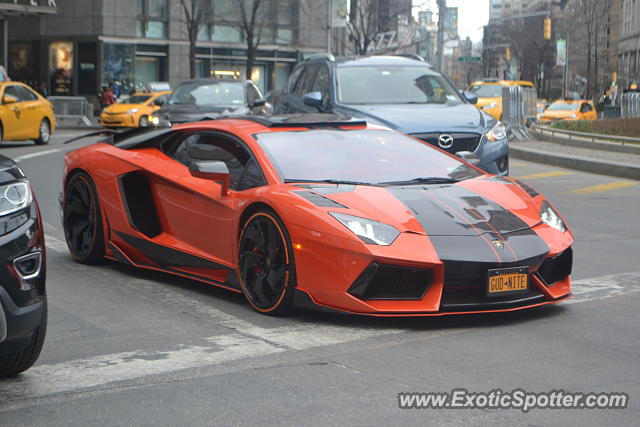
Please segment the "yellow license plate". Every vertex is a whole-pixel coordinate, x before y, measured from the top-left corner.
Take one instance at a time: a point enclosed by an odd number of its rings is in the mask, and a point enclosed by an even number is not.
[[[515,268],[497,269],[488,270],[487,296],[499,296],[509,294],[526,292],[528,289],[529,267],[513,267]]]

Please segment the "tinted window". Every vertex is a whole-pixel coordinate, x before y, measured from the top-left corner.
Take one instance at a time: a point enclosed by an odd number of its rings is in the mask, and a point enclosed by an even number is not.
[[[230,171],[230,188],[237,191],[264,185],[264,180],[260,170],[244,148],[238,143],[230,139],[215,135],[201,134],[190,134],[183,139],[167,154],[188,167],[192,167],[196,161],[224,161]]]
[[[205,83],[190,82],[178,86],[171,96],[168,102],[170,104],[175,104],[206,105],[235,106],[244,105],[244,91],[241,82],[227,82]]]
[[[312,86],[310,90],[312,92],[318,91],[322,93],[323,99],[323,103],[325,106],[328,102],[330,95],[330,82],[329,71],[326,66],[320,66],[317,72]]]
[[[146,102],[152,97],[149,95],[134,95],[125,100],[120,103],[125,104],[141,104]]]
[[[23,101],[21,95],[18,90],[18,86],[14,85],[13,85],[5,87],[4,96],[11,96],[15,98],[16,98],[17,102],[19,102]]]
[[[472,92],[481,97],[502,97],[502,88],[507,87],[502,85],[475,85],[468,90]]]
[[[345,104],[442,104],[450,102],[462,102],[458,93],[442,76],[426,67],[418,66],[396,66],[364,67],[340,67],[337,72],[338,80],[338,99]]]
[[[592,111],[592,107],[587,103],[583,103],[581,109],[582,112],[588,112]]]
[[[26,87],[22,86],[16,86],[17,92],[20,94],[20,98],[24,101],[32,101],[40,99],[38,97],[33,91]]]
[[[310,86],[311,80],[318,66],[319,65],[310,65],[306,66],[299,80],[296,85],[294,92],[299,95],[302,95],[310,91]]]
[[[289,92],[293,92],[298,82],[305,67],[303,66],[297,66],[293,71],[290,77],[289,76],[288,83],[286,89]]]
[[[410,180],[423,177],[434,177],[463,179],[480,175],[476,170],[422,142],[392,131],[382,130],[311,130],[303,132],[276,132],[259,134],[255,137],[267,153],[283,180],[335,180],[374,183]]]

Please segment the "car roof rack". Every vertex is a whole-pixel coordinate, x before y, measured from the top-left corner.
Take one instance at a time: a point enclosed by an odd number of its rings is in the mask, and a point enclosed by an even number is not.
[[[332,128],[339,128],[344,126],[363,127],[367,126],[367,122],[363,120],[354,119],[350,117],[333,114],[319,113],[289,114],[265,116],[236,116],[220,117],[220,119],[238,119],[252,121],[267,127],[272,128],[296,127],[313,128],[327,127]]]

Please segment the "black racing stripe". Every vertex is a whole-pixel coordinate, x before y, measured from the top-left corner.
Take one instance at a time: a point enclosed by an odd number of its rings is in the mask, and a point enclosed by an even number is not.
[[[155,243],[144,239],[129,235],[118,231],[113,231],[128,244],[135,248],[161,266],[166,267],[199,268],[218,270],[230,270],[230,268],[222,264],[211,261],[204,258],[161,245]]]
[[[319,207],[342,208],[347,208],[347,207],[327,197],[317,193],[310,191],[293,191],[293,193],[309,201]]]
[[[441,260],[462,260],[471,262],[500,263],[500,258],[495,249],[491,247],[486,237],[482,235],[468,222],[463,220],[457,213],[434,197],[429,195],[432,188],[417,186],[409,187],[390,187],[386,189],[406,206],[420,223],[424,231],[430,239],[438,255]]]

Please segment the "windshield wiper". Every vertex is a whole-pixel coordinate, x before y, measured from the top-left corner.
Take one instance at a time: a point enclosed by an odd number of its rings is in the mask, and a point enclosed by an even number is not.
[[[402,185],[425,184],[449,184],[456,183],[460,181],[456,179],[447,177],[419,177],[410,180],[398,181],[380,182],[379,185]]]
[[[346,180],[326,179],[322,180],[304,179],[285,179],[283,183],[323,183],[334,184],[357,185],[377,185],[369,182],[352,181]]]

